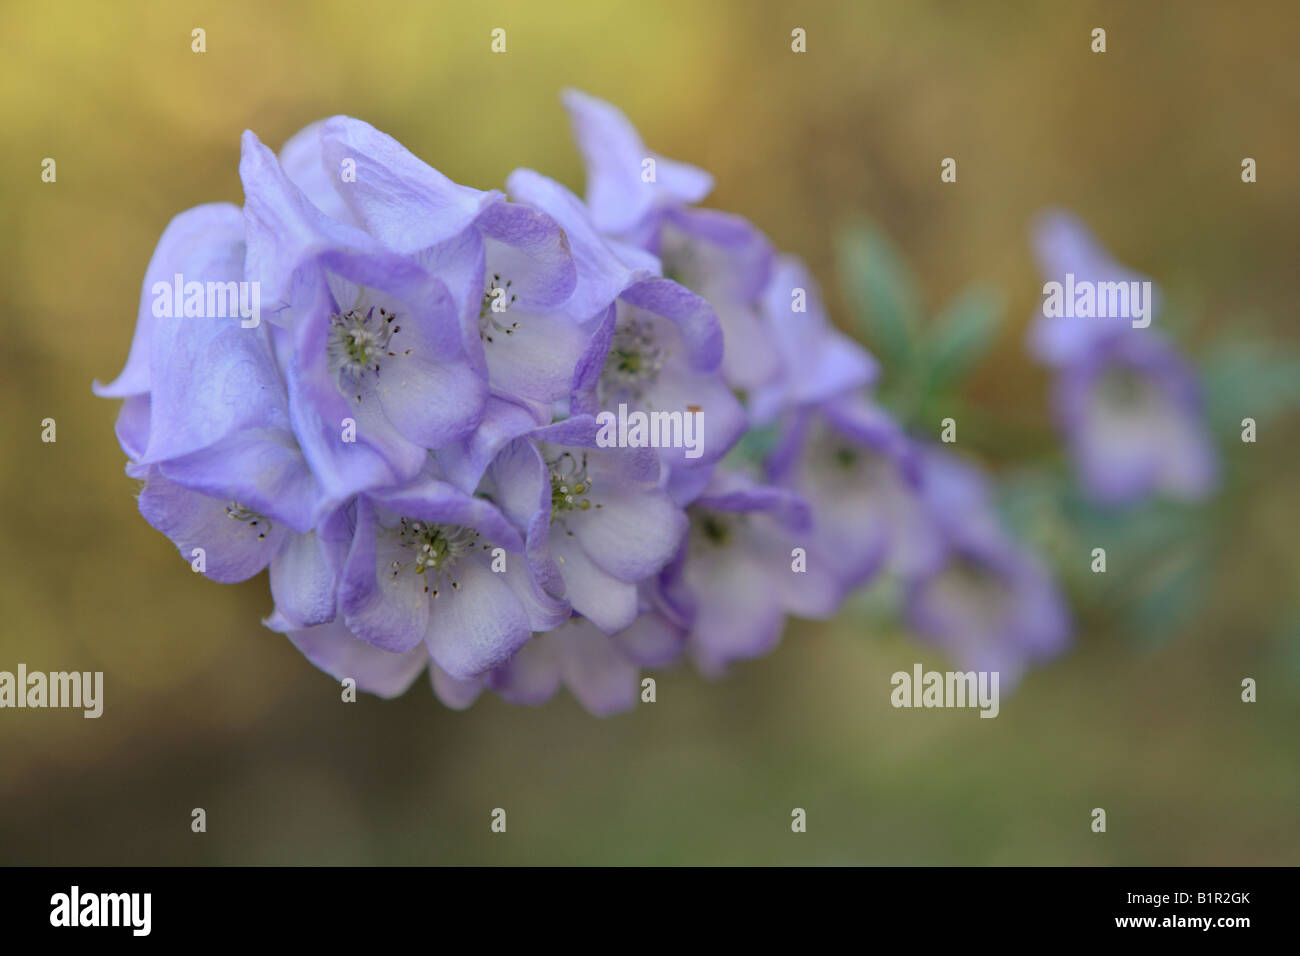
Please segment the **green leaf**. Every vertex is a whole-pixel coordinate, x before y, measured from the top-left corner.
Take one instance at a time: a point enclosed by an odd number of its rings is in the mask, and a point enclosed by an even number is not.
[[[1230,341],[1221,344],[1210,352],[1204,364],[1204,378],[1211,422],[1218,431],[1236,433],[1243,418],[1250,417],[1260,424],[1300,405],[1300,358],[1265,342]]]
[[[838,249],[839,273],[845,297],[855,310],[865,338],[885,361],[899,367],[910,359],[920,311],[920,301],[916,286],[904,259],[883,232],[873,225],[861,224],[849,228],[841,238]]]
[[[1180,552],[1167,553],[1142,575],[1139,586],[1141,591],[1128,618],[1128,624],[1138,642],[1149,646],[1163,643],[1202,613],[1212,589],[1212,562],[1206,548],[1194,546]]]
[[[974,285],[965,290],[937,316],[927,349],[930,388],[940,392],[958,385],[983,356],[995,341],[1004,312],[1004,304],[1001,294],[990,286]]]

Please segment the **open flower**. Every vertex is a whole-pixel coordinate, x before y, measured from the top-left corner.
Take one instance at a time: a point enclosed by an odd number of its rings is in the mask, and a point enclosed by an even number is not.
[[[812,525],[804,543],[811,569],[836,580],[840,598],[868,582],[886,564],[903,574],[932,562],[940,540],[919,493],[920,480],[916,449],[896,422],[861,394],[849,394],[790,414],[781,442],[768,461],[768,472],[774,482],[798,492],[810,506]]]
[[[703,493],[688,507],[689,531],[671,565],[664,570],[661,593],[677,618],[687,623],[687,650],[704,673],[721,674],[732,661],[759,656],[770,651],[779,641],[787,615],[820,618],[832,614],[840,596],[839,582],[822,567],[803,570],[796,549],[806,545],[811,519],[806,502],[791,490],[760,484],[742,473],[719,470]]]
[[[272,154],[250,133],[245,134],[241,173],[246,192],[247,274],[270,303],[276,345],[285,371],[295,432],[323,492],[315,510],[319,516],[335,509],[359,492],[407,481],[420,472],[429,450],[467,435],[481,420],[487,393],[486,383],[466,358],[454,302],[445,285],[411,257],[398,254],[359,229],[329,220],[290,182]]]
[[[732,448],[747,426],[745,412],[720,373],[724,352],[724,337],[718,318],[710,303],[679,284],[656,275],[657,264],[636,251],[600,236],[582,203],[562,186],[530,170],[517,170],[508,180],[510,192],[545,210],[564,227],[577,263],[578,275],[574,297],[591,316],[592,339],[574,373],[569,408],[573,414],[595,414],[625,405],[632,411],[698,414],[701,427],[696,458],[689,456],[685,447],[668,445],[657,450],[662,464],[671,472],[692,472],[695,485],[707,480],[708,470]],[[671,473],[674,483],[682,477]]]

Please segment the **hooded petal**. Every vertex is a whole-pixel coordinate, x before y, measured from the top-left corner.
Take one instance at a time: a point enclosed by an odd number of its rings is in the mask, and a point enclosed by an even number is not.
[[[340,192],[348,186],[343,178],[349,167],[341,166],[326,169],[323,151],[322,132],[326,121],[319,121],[304,128],[289,139],[281,149],[278,157],[281,167],[291,182],[300,189],[314,205],[332,219],[352,226],[361,227]]]
[[[368,232],[399,253],[412,254],[441,243],[469,228],[487,206],[501,200],[501,193],[480,191],[456,184],[414,156],[397,141],[363,121],[344,116],[334,116],[325,122],[321,134],[325,167],[338,170],[345,159],[355,161],[356,181],[342,184],[343,197]]]
[[[601,236],[582,202],[562,185],[531,170],[518,168],[507,178],[507,188],[512,196],[544,211],[563,228],[575,266],[576,274],[575,286],[565,305],[566,310],[576,318],[587,319],[606,309],[625,288],[659,273],[658,261],[639,251],[630,255],[622,255],[616,247]]]
[[[712,190],[712,177],[702,170],[658,156],[648,151],[634,127],[622,112],[610,104],[570,88],[563,93],[562,100],[570,115],[574,136],[582,153],[587,173],[587,200],[594,220],[602,232],[617,234],[629,231],[639,225],[656,205],[689,204],[701,201]],[[652,158],[656,165],[654,181],[643,182],[644,161]]]
[[[186,321],[177,317],[154,316],[155,302],[161,302],[169,314],[175,311],[171,289],[178,273],[184,282],[224,281],[243,279],[244,223],[240,208],[228,203],[214,203],[197,206],[174,217],[163,232],[147,268],[142,287],[136,327],[125,368],[113,382],[103,385],[96,381],[92,390],[101,397],[122,398],[148,392],[151,386],[151,362],[154,332],[158,322]]]

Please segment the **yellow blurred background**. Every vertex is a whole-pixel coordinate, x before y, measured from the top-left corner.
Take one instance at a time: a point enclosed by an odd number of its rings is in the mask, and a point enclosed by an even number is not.
[[[6,361],[0,380],[0,670],[104,670],[104,717],[85,721],[77,711],[0,711],[0,863],[871,863],[1300,864],[1300,646],[1273,623],[1299,590],[1294,417],[1236,451],[1256,458],[1208,612],[1169,644],[1137,649],[1090,623],[1066,658],[1030,676],[993,722],[966,711],[892,710],[888,674],[943,659],[848,612],[832,623],[792,625],[778,651],[712,684],[685,668],[659,675],[658,703],[619,718],[591,719],[566,694],[537,710],[485,698],[464,714],[443,709],[422,681],[402,700],[340,703],[338,686],[258,622],[271,606],[265,577],[227,587],[194,576],[170,543],[139,517],[113,431],[117,404],[92,398],[89,382],[117,374],[130,342],[144,268],[167,220],[201,201],[240,201],[239,132],[250,127],[273,149],[306,123],[339,112],[369,120],[458,182],[492,188],[517,166],[532,166],[582,191],[581,166],[556,94],[573,85],[623,107],[656,152],[707,167],[718,179],[710,205],[745,215],[810,264],[847,329],[831,254],[839,229],[858,216],[876,220],[904,250],[932,307],[978,277],[1002,286],[1011,309],[997,348],[971,384],[976,401],[1009,422],[1047,423],[1046,380],[1022,351],[1022,328],[1039,296],[1025,225],[1047,203],[1078,210],[1119,259],[1152,276],[1198,315],[1200,338],[1236,324],[1294,348],[1300,277],[1300,74],[1292,47],[1300,21],[1295,4],[1153,3],[727,2],[122,2],[9,0],[1,7],[0,294]],[[957,158],[958,183],[939,183],[940,159]],[[1239,702],[1243,676],[1258,679],[1259,703]],[[1107,808],[1108,833],[1089,832],[1091,808]],[[1243,156],[1258,160],[1258,184],[1240,183]],[[808,810],[808,833],[790,833],[791,808]],[[1108,30],[1108,53],[1089,52],[1094,26]],[[492,28],[507,29],[507,54],[489,52]],[[508,810],[508,833],[489,832],[494,807]],[[207,809],[208,833],[190,832],[193,807]],[[807,54],[790,52],[792,28],[807,30]],[[42,158],[57,159],[57,183],[40,182]],[[44,417],[57,419],[57,443],[39,441]],[[192,28],[205,29],[207,53],[191,52]]]

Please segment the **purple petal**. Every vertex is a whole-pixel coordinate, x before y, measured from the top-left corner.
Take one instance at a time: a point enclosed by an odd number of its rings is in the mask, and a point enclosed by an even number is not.
[[[177,321],[154,317],[155,283],[171,286],[177,273],[182,275],[184,281],[221,281],[242,279],[244,220],[239,208],[228,203],[212,203],[198,206],[176,215],[164,230],[147,268],[142,286],[136,328],[125,367],[113,382],[103,385],[96,381],[93,385],[94,393],[102,397],[123,398],[149,391],[153,333],[158,322]]]
[[[595,716],[606,716],[635,709],[639,688],[639,668],[627,656],[615,640],[582,619],[575,619],[553,635],[561,644],[561,668],[565,684],[584,707]]]
[[[608,103],[570,88],[563,93],[562,99],[570,115],[574,136],[583,155],[587,173],[587,199],[594,220],[601,231],[616,234],[634,229],[659,201],[668,204],[699,203],[712,189],[712,177],[704,171],[660,157],[648,151],[636,130],[624,114]],[[646,158],[656,161],[656,182],[642,182],[643,162]]]
[[[407,690],[428,663],[427,652],[421,647],[399,654],[382,650],[354,637],[340,621],[303,629],[290,629],[282,620],[276,630],[285,629],[290,640],[311,663],[340,681],[351,678],[359,689],[389,699],[399,696]]]
[[[501,193],[480,191],[456,184],[414,156],[396,140],[361,120],[336,115],[325,122],[322,132],[323,160],[328,169],[340,169],[345,159],[355,160],[356,182],[340,183],[339,188],[351,209],[364,224],[368,232],[399,253],[412,254],[444,242],[469,228],[484,210],[501,199]]]
[[[437,665],[452,677],[462,680],[477,677],[507,661],[532,636],[528,615],[502,575],[492,572],[484,561],[469,559],[457,563],[453,572],[460,586],[455,589],[443,589],[437,598],[430,602],[431,609],[425,639],[430,653]]]
[[[341,575],[337,605],[352,633],[363,640],[386,651],[404,653],[418,646],[424,635],[430,619],[430,602],[425,577],[408,567],[393,573],[392,562],[409,563],[410,553],[398,545],[394,536],[379,527],[373,505],[364,496],[358,503],[356,532]]]
[[[189,490],[167,479],[155,469],[149,474],[139,499],[140,512],[150,524],[171,539],[187,562],[195,561],[194,549],[202,549],[207,577],[225,583],[243,581],[255,575],[268,565],[284,542],[289,530],[280,524],[257,517],[241,520],[232,517],[228,511],[230,502]]]

